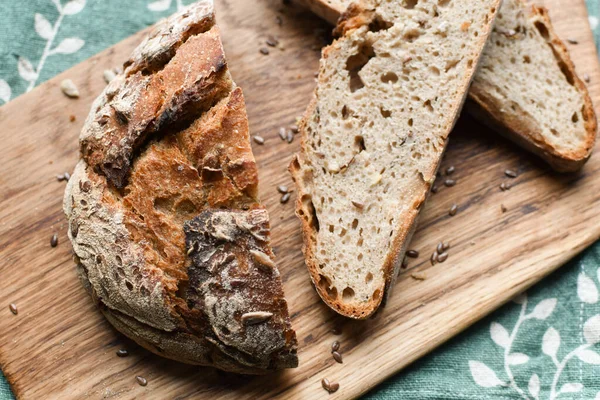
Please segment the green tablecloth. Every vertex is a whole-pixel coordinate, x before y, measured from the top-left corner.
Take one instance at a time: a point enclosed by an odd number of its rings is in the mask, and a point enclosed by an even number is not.
[[[372,399],[556,399],[600,399],[600,242],[529,291],[527,295],[504,307],[382,385],[365,397]],[[0,0],[0,105],[64,70],[173,12],[192,0]],[[591,24],[599,40],[598,18],[600,13],[600,0],[587,0]],[[5,380],[0,374],[0,400],[14,398]]]

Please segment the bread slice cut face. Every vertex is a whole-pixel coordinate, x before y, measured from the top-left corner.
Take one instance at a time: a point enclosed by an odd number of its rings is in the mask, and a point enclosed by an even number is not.
[[[257,195],[257,169],[250,145],[247,115],[242,91],[231,79],[215,21],[212,1],[200,1],[157,25],[125,64],[124,72],[112,80],[93,105],[80,137],[82,158],[77,165],[65,192],[64,207],[69,223],[69,236],[75,253],[81,280],[104,315],[117,329],[144,347],[162,356],[192,364],[212,366],[229,371],[253,374],[297,366],[296,341],[270,243],[268,214]]]
[[[315,93],[301,124],[302,149],[290,168],[298,188],[297,213],[302,222],[306,263],[318,293],[327,304],[342,315],[358,319],[367,318],[375,312],[389,293],[402,261],[406,246],[415,228],[417,217],[432,184],[449,135],[460,112],[470,83],[492,26],[499,4],[497,0],[421,1],[367,1],[352,5],[337,27],[341,37],[324,49]]]

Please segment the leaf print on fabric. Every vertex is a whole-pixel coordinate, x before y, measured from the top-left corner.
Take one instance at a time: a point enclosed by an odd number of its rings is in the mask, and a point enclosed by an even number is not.
[[[511,365],[521,365],[526,363],[529,361],[529,357],[525,354],[521,353],[513,353],[509,355],[508,354],[507,360],[508,358],[508,363]]]
[[[159,0],[152,3],[148,4],[147,8],[151,11],[159,12],[168,10],[170,8],[171,4],[171,0]]]
[[[479,386],[488,388],[493,387],[504,385],[504,383],[499,380],[494,371],[484,364],[480,362],[471,360],[469,363],[470,370],[474,380]]]
[[[63,8],[63,14],[68,15],[73,15],[78,13],[82,11],[86,4],[86,0],[72,0],[67,3]]]
[[[37,74],[32,64],[28,59],[23,57],[19,57],[18,62],[18,71],[21,78],[29,82],[33,81],[37,78]]]
[[[557,365],[558,363],[556,356],[561,343],[560,335],[558,331],[551,326],[546,332],[543,337],[542,342],[542,349],[543,353],[549,356],[554,360]]]
[[[535,399],[539,399],[540,385],[540,380],[538,375],[537,374],[533,374],[530,379],[528,385],[528,390],[531,396]]]
[[[506,329],[500,324],[496,322],[492,322],[490,329],[490,333],[493,340],[499,347],[505,348],[509,345],[510,341],[509,335]]]
[[[36,13],[35,16],[35,22],[34,26],[37,34],[42,38],[47,40],[51,38],[53,34],[53,28],[51,24],[42,14]]]
[[[538,303],[531,314],[530,313],[531,317],[541,320],[547,319],[552,313],[557,303],[557,298],[552,298],[550,299],[546,299]]]
[[[12,93],[11,89],[9,85],[5,80],[1,79],[0,80],[0,99],[4,101],[5,103],[9,101],[11,97]]]
[[[558,394],[563,393],[573,393],[581,391],[583,389],[583,385],[580,383],[565,383],[561,388]]]
[[[600,342],[600,314],[590,318],[584,325],[583,332],[585,340],[588,344],[593,345]]]
[[[76,38],[68,38],[63,40],[62,40],[60,44],[55,48],[49,52],[50,55],[55,54],[71,54],[76,52],[82,48],[85,43],[82,39]]]
[[[585,272],[581,272],[578,277],[577,284],[577,293],[579,298],[582,302],[590,304],[594,304],[598,302],[598,290],[595,283]]]
[[[583,348],[576,352],[577,357],[582,361],[586,363],[596,365],[600,365],[600,354],[596,353],[595,351]]]

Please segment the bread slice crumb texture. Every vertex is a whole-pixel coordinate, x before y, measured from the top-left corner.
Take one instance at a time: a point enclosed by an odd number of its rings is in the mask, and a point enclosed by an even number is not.
[[[341,19],[337,29],[344,35],[323,51],[317,89],[301,125],[303,142],[301,154],[291,167],[299,190],[297,212],[303,222],[307,264],[318,292],[328,305],[344,315],[356,318],[366,318],[376,310],[386,295],[400,265],[405,245],[414,228],[416,218],[433,180],[450,131],[462,106],[470,82],[496,13],[498,1],[405,0],[396,2],[370,1],[353,5]]]

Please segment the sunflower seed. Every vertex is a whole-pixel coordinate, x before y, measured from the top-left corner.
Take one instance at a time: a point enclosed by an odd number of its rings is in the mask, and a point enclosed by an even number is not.
[[[446,168],[445,173],[446,171],[446,175],[450,175],[454,173],[455,171],[455,167],[453,166],[448,166],[450,167]]]
[[[455,204],[453,204],[450,209],[449,211],[449,215],[451,216],[455,216],[458,210],[458,206]]]
[[[444,244],[445,243],[442,242],[438,243],[438,244],[436,248],[436,252],[439,254],[443,253],[444,249]]]
[[[411,249],[406,252],[406,255],[411,258],[418,258],[419,254],[419,252]]]
[[[516,172],[508,169],[504,171],[504,172],[506,176],[512,178],[516,178],[518,176]]]
[[[258,267],[267,272],[272,272],[276,267],[276,266],[272,259],[268,255],[261,251],[253,250],[249,250],[252,255],[255,263]]]
[[[584,80],[587,84],[588,83],[591,81],[590,77],[587,73],[583,75]]]
[[[18,309],[16,304],[12,303],[9,306],[10,311],[15,315],[19,314],[18,313]]]
[[[74,83],[71,79],[66,79],[61,82],[60,87],[63,93],[67,96],[71,98],[79,98],[79,92],[76,85]]]
[[[431,189],[431,192],[435,194],[436,193],[438,192],[438,187],[435,185],[433,185]]]
[[[452,187],[456,185],[456,181],[452,179],[447,179],[444,181],[444,185],[448,187]]]
[[[123,358],[123,357],[127,357],[129,354],[127,350],[125,349],[119,349],[116,353],[117,356]]]
[[[147,379],[141,376],[136,376],[136,380],[140,386],[146,386],[147,384]]]
[[[279,185],[277,188],[278,192],[282,194],[285,194],[289,192],[289,190],[287,186],[283,185]]]
[[[443,242],[443,251],[448,251],[446,250],[450,249],[450,243],[448,242]]]
[[[292,131],[290,130],[289,129],[286,133],[286,140],[288,143],[292,143],[294,139],[294,135]]]
[[[50,243],[51,247],[55,248],[58,244],[58,236],[55,232],[51,238]]]
[[[343,363],[342,355],[338,352],[333,350],[332,355],[335,361],[341,364],[342,363]]]
[[[263,145],[265,143],[265,139],[263,137],[256,135],[252,137],[256,144]]]
[[[436,251],[435,250],[432,254],[430,259],[431,265],[435,265],[437,261],[438,256],[438,252]]]
[[[266,41],[267,46],[276,47],[279,43],[278,39],[272,35],[269,35]]]
[[[323,388],[330,393],[332,393],[336,392],[339,388],[339,384],[337,383],[331,383],[327,378],[323,378],[321,382]]]
[[[568,38],[567,41],[571,44],[576,45],[580,43],[576,40],[576,39]]]
[[[333,342],[331,348],[332,352],[337,351],[339,350],[340,346],[339,340],[338,342],[337,340]]]
[[[263,47],[259,50],[260,52],[260,53],[264,55],[268,55],[269,53],[269,52],[268,48],[264,47]]]
[[[287,132],[285,128],[281,127],[278,133],[281,140],[285,141],[287,137]]]
[[[443,253],[438,255],[437,260],[440,263],[442,263],[447,260],[448,256],[448,253],[446,252]]]
[[[510,190],[511,186],[511,184],[509,183],[504,183],[504,182],[500,185],[500,189],[503,191],[505,191]]]
[[[246,325],[252,325],[261,323],[269,319],[273,316],[273,314],[269,312],[259,311],[255,312],[251,312],[243,314],[241,318],[243,324]]]
[[[290,126],[290,130],[295,134],[297,134],[299,131],[299,129],[297,125],[295,124]]]
[[[280,203],[283,204],[287,203],[289,201],[291,194],[292,193],[284,193],[280,199]]]

